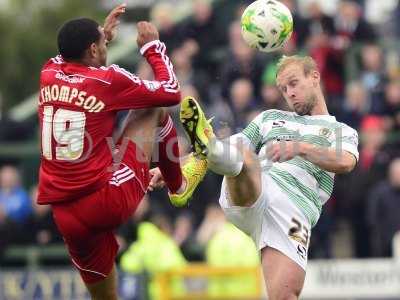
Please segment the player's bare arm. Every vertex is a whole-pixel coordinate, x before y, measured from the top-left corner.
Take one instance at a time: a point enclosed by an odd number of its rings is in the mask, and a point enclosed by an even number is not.
[[[338,174],[344,173],[348,173],[352,171],[356,165],[357,161],[354,155],[347,151],[336,148],[329,148],[317,146],[311,144],[305,143],[300,143],[300,147],[299,156],[307,160],[320,167],[321,169]]]
[[[124,4],[119,5],[112,10],[108,15],[105,20],[103,27],[104,32],[107,43],[110,42],[116,38],[118,26],[120,22],[120,16],[125,13],[127,4],[126,6],[125,2]]]
[[[266,149],[266,154],[269,159],[274,162],[282,162],[290,160],[297,156],[299,156],[307,160],[320,167],[321,169],[338,174],[351,172],[354,168],[357,162],[357,161],[354,155],[344,150],[317,146],[304,142],[286,141],[270,144]]]

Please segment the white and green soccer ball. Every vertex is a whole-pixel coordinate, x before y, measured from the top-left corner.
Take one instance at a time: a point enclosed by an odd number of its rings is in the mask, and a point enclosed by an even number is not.
[[[257,0],[247,7],[244,12],[241,19],[242,35],[245,41],[251,48],[255,48],[264,52],[272,52],[282,48],[290,37],[293,31],[293,18],[289,9],[281,2],[274,0]]]

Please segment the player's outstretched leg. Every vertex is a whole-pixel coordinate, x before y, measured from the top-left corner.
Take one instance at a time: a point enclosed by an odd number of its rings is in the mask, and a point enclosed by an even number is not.
[[[127,117],[123,131],[122,136],[132,139],[142,150],[149,161],[154,151],[155,141],[158,141],[158,160],[157,164],[160,169],[169,191],[169,197],[172,204],[178,207],[186,206],[194,191],[203,178],[207,170],[207,161],[198,159],[191,155],[182,167],[179,160],[179,151],[178,140],[175,127],[166,109],[160,108],[156,109],[148,109],[131,111],[129,116]]]
[[[200,106],[194,98],[190,97],[184,99],[181,105],[181,111],[180,115],[181,121],[191,141],[195,155],[208,160],[210,169],[214,172],[225,176],[226,186],[229,197],[230,206],[238,206],[245,210],[257,210],[257,206],[256,201],[261,197],[261,169],[259,161],[257,157],[253,151],[241,145],[240,136],[234,136],[227,140],[219,140],[214,136],[212,127],[206,118]],[[265,281],[269,298],[270,300],[293,299],[297,299],[301,291],[304,281],[305,275],[304,270],[288,257],[281,252],[273,248],[267,246],[261,250],[262,262]]]
[[[240,139],[233,137],[227,140],[220,140],[215,137],[212,126],[207,119],[198,102],[192,97],[186,97],[181,103],[180,119],[192,145],[192,149],[195,156],[207,160],[209,169],[218,174],[226,176],[227,183],[232,203],[237,206],[251,206],[258,198],[261,192],[261,171],[258,159],[252,151],[241,146]]]

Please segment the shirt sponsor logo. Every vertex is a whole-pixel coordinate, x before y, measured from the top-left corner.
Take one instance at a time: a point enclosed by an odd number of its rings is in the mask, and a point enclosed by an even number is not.
[[[82,83],[85,79],[86,78],[74,76],[72,77],[65,75],[61,73],[56,73],[55,75],[55,79],[56,78],[63,81],[70,83]]]
[[[276,137],[276,141],[292,141],[297,139],[298,138],[294,135],[290,135],[290,134],[288,135],[280,135]]]
[[[285,121],[281,120],[276,120],[278,121],[274,121],[272,125],[273,128],[283,127],[285,125]]]

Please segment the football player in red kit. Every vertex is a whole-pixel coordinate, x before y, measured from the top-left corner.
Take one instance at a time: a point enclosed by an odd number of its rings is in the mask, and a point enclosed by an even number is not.
[[[73,263],[80,273],[93,299],[117,299],[117,287],[114,261],[118,247],[113,231],[133,213],[147,190],[150,178],[149,167],[153,150],[158,150],[158,166],[168,187],[171,202],[177,206],[185,205],[206,172],[206,162],[190,157],[181,170],[179,159],[179,150],[175,127],[165,108],[180,103],[179,85],[164,44],[160,41],[157,29],[149,22],[139,22],[137,43],[141,53],[153,69],[154,81],[143,80],[116,65],[106,67],[107,44],[115,37],[119,16],[125,12],[125,5],[119,5],[108,15],[103,28],[94,20],[82,18],[69,21],[63,25],[58,34],[59,56],[50,59],[44,66],[41,72],[38,111],[40,125],[42,156],[39,177],[39,188],[38,203],[51,204],[55,221],[63,237]],[[119,138],[113,139],[117,111],[130,110]]]

